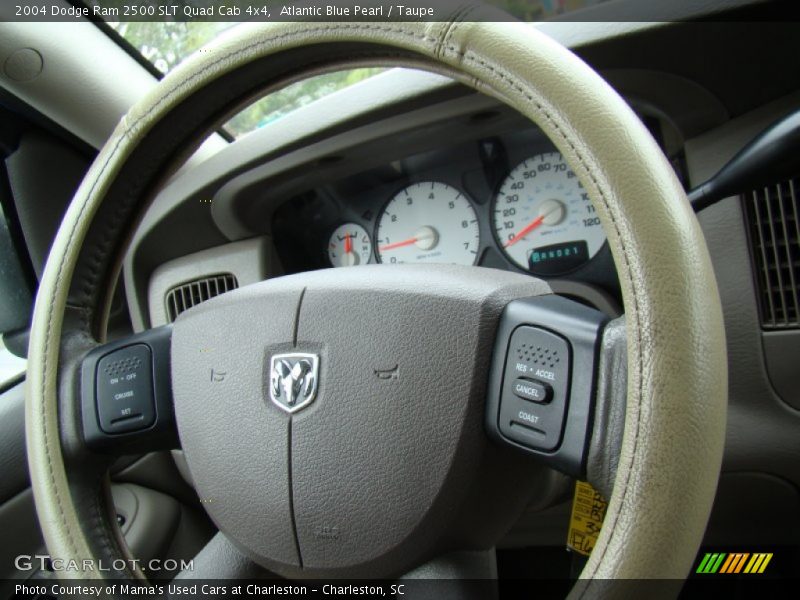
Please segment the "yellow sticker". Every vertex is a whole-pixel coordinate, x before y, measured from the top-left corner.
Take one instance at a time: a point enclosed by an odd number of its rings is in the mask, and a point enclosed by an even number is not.
[[[576,481],[567,543],[567,547],[585,556],[590,555],[596,543],[597,538],[600,532],[607,507],[607,503],[600,493],[592,487],[588,482]]]

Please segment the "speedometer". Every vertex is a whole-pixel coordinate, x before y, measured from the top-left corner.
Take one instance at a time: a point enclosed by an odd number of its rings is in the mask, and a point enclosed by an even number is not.
[[[559,275],[580,266],[595,256],[604,244],[606,237],[594,208],[579,180],[559,152],[550,152],[531,157],[515,167],[503,182],[495,199],[493,214],[493,225],[499,243],[510,260],[523,269],[539,275]]]
[[[479,247],[479,227],[475,211],[468,199],[458,189],[443,183],[430,181],[413,184],[401,190],[390,199],[380,217],[377,230],[377,247],[379,260],[384,263],[414,263],[427,262],[471,265],[475,263]]]

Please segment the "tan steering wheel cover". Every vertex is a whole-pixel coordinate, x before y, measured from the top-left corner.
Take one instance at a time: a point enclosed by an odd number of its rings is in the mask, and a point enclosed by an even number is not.
[[[48,549],[53,556],[82,559],[92,556],[68,489],[59,440],[57,377],[60,339],[69,286],[88,227],[121,164],[165,112],[205,84],[255,58],[302,46],[345,41],[376,43],[413,52],[483,92],[507,102],[542,128],[568,160],[592,199],[606,231],[620,277],[628,325],[628,393],[624,439],[615,486],[602,534],[582,576],[589,578],[685,578],[697,551],[714,497],[723,449],[727,395],[727,367],[722,316],[714,275],[701,232],[680,185],[659,148],[633,112],[606,83],[574,55],[529,26],[517,23],[470,23],[457,19],[447,23],[265,23],[244,25],[177,69],[129,112],[95,161],[64,218],[39,288],[31,334],[27,397],[28,455],[36,505]],[[574,590],[582,594],[592,587]]]

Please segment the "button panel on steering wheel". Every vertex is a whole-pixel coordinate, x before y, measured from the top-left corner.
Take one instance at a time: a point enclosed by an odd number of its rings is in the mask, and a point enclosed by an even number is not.
[[[591,432],[598,346],[602,331],[608,319],[603,313],[558,296],[542,296],[534,298],[517,300],[507,305],[501,317],[494,349],[486,407],[486,428],[489,436],[497,442],[536,456],[553,467],[573,476],[581,477],[585,475],[586,450]]]
[[[512,335],[508,348],[500,406],[499,429],[504,436],[530,448],[548,451],[556,448],[561,440],[569,381],[569,348],[565,339],[544,329],[525,325],[517,328]]]

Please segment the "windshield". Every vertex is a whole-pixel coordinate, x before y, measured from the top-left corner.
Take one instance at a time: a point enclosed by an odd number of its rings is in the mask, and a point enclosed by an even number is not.
[[[135,22],[107,22],[129,45],[161,73],[166,74],[190,55],[223,32],[235,26],[238,22],[172,22],[166,21]],[[263,98],[243,110],[224,126],[226,132],[236,138],[265,125],[302,106],[380,73],[384,69],[374,68],[358,68],[319,76],[297,83]],[[538,21],[598,4],[608,0],[489,0],[523,21]]]

